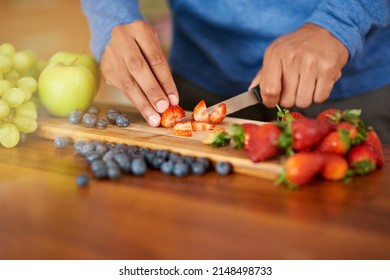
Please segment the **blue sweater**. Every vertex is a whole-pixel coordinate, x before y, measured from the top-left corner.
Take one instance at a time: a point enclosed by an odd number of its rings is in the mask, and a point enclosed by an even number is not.
[[[324,27],[343,43],[349,51],[350,59],[343,71],[342,77],[335,85],[330,97],[332,99],[343,98],[367,92],[390,84],[390,0],[269,0],[170,0],[173,20],[173,40],[169,60],[173,70],[205,88],[222,96],[231,96],[246,90],[254,76],[261,67],[264,51],[271,42],[283,34],[293,31],[308,22]],[[87,18],[91,29],[91,49],[98,61],[110,39],[112,28],[119,24],[130,23],[143,17],[139,10],[138,0],[82,0],[83,11]]]

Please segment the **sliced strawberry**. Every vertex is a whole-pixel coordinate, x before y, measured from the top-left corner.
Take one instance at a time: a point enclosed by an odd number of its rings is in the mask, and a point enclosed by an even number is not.
[[[209,122],[209,114],[208,114],[206,105],[204,100],[201,100],[195,107],[193,111],[193,118],[195,121],[204,122]]]
[[[250,137],[251,134],[253,129],[258,126],[258,125],[251,123],[245,123],[240,126],[244,129],[244,144],[243,146],[244,150],[248,150],[249,141]]]
[[[342,156],[335,154],[323,154],[323,163],[321,168],[320,173],[323,178],[327,180],[334,180],[332,181],[340,180],[346,177],[347,176],[348,168],[349,168],[347,160]]]
[[[216,127],[214,126],[216,125],[205,122],[196,121],[192,121],[191,123],[193,132],[194,131],[201,131],[212,130]]]
[[[347,156],[348,161],[351,168],[354,172],[355,174],[360,175],[365,175],[371,172],[376,169],[376,164],[377,158],[376,153],[373,148],[372,146],[365,144],[361,144],[351,148],[351,149]]]
[[[379,137],[375,131],[374,130],[370,130],[367,134],[366,141],[365,139],[364,143],[372,147],[375,153],[376,157],[376,163],[379,168],[383,167],[385,161],[381,142]]]
[[[209,116],[209,120],[213,123],[217,124],[223,121],[226,115],[226,104],[223,103],[218,106],[218,107],[213,110]]]
[[[278,140],[282,132],[280,128],[274,123],[268,123],[268,124],[257,126],[252,128],[248,144],[248,154],[250,159],[254,162],[258,162],[267,160],[281,154],[281,151],[278,145]]]
[[[329,108],[319,113],[316,118],[317,120],[328,121],[332,122],[333,123],[338,123],[340,120],[343,114],[343,113],[340,109],[334,108]]]
[[[318,146],[316,150],[317,151],[321,153],[329,153],[341,155],[344,155],[349,151],[350,147],[350,140],[348,135],[349,135],[348,131],[342,130],[337,130],[331,132],[325,136],[325,137]]]
[[[284,165],[284,169],[283,173],[279,176],[278,181],[284,183],[291,188],[295,188],[309,183],[319,172],[322,166],[323,158],[321,154],[309,152],[300,152],[302,153],[297,153],[289,157],[286,161]]]
[[[203,144],[209,145],[214,148],[221,147],[229,146],[231,141],[231,137],[229,133],[226,132],[224,128],[220,128],[208,134],[202,141]]]
[[[188,136],[186,137],[192,136],[192,127],[191,122],[178,122],[180,123],[176,123],[173,128],[173,134],[179,136]]]
[[[178,105],[174,105],[169,107],[164,111],[162,115],[160,125],[166,128],[172,128],[177,123],[178,119],[179,119],[185,116],[185,113],[183,109]]]

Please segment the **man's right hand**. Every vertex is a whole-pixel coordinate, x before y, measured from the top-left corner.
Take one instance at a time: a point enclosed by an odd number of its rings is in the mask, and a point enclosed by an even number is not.
[[[111,40],[104,51],[101,62],[101,69],[103,77],[108,84],[115,87],[128,96],[133,104],[141,113],[145,119],[150,125],[155,127],[159,125],[161,119],[160,114],[166,110],[169,105],[177,105],[179,100],[178,92],[171,74],[169,66],[166,57],[161,49],[157,34],[153,27],[144,21],[139,20],[132,23],[117,26],[113,29]]]

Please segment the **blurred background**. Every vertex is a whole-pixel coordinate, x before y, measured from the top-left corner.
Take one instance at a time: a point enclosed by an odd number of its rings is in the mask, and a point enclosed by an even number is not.
[[[82,12],[80,0],[0,0],[0,44],[7,42],[13,44],[17,51],[27,49],[33,50],[37,54],[38,58],[47,60],[55,53],[59,51],[63,51],[79,53],[90,53],[89,46],[89,42],[90,36],[87,21]],[[140,7],[144,15],[155,27],[159,35],[163,50],[168,53],[171,40],[171,24],[170,15],[166,0],[140,0]],[[113,88],[102,82],[95,100],[110,103],[127,103],[131,105],[129,101],[124,95]]]

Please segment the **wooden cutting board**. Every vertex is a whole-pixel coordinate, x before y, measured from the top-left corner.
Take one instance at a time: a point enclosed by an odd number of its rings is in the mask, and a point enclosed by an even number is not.
[[[74,142],[81,140],[121,143],[132,145],[136,145],[153,149],[165,149],[190,156],[202,156],[207,157],[214,162],[223,161],[229,161],[233,166],[234,172],[274,180],[282,170],[280,161],[276,160],[258,163],[254,163],[250,160],[245,152],[241,150],[236,150],[232,147],[214,148],[202,143],[203,138],[211,131],[198,131],[194,132],[192,137],[182,137],[173,135],[173,130],[160,127],[156,128],[150,127],[142,117],[139,112],[132,108],[120,108],[118,105],[109,107],[121,110],[121,112],[127,114],[131,122],[128,127],[121,128],[115,125],[109,125],[106,129],[102,130],[95,128],[86,128],[82,124],[78,125],[70,124],[67,118],[52,117],[45,113],[38,118],[38,129],[37,134],[41,137],[49,139],[54,139],[61,136],[71,138]],[[250,122],[258,124],[264,124],[259,122],[227,117],[222,123],[217,125],[216,129],[220,127],[226,127],[232,123],[243,123]],[[100,109],[100,117],[104,119],[108,108],[108,105],[99,104],[95,105]]]

